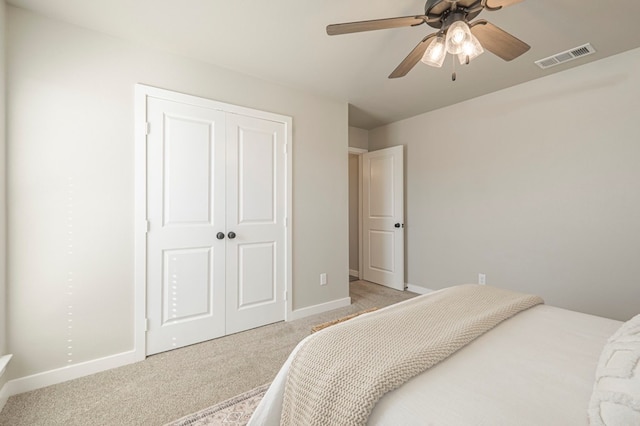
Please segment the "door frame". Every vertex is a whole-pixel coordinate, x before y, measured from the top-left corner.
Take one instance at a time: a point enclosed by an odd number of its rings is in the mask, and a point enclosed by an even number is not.
[[[285,187],[285,216],[283,220],[285,227],[285,298],[285,321],[291,320],[293,311],[292,298],[292,201],[292,118],[287,116],[234,105],[141,84],[135,84],[135,163],[134,238],[134,350],[136,361],[146,359],[146,341],[147,321],[146,317],[147,261],[146,238],[148,230],[147,211],[147,136],[148,132],[147,115],[147,98],[153,97],[196,106],[224,111],[228,113],[250,116],[283,124],[285,128]]]
[[[362,154],[369,152],[367,149],[348,147],[348,155],[354,154],[358,156],[358,222],[358,278],[362,279],[363,272],[362,270],[363,260],[362,241],[363,237],[362,232],[362,190],[363,192],[362,183]]]

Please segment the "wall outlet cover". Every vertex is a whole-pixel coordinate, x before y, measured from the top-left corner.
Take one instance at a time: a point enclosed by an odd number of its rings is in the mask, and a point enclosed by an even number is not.
[[[482,285],[486,285],[486,275],[482,273],[479,273],[478,276],[478,284]]]
[[[320,285],[326,285],[327,283],[327,275],[326,273],[322,273],[321,275],[320,273]]]

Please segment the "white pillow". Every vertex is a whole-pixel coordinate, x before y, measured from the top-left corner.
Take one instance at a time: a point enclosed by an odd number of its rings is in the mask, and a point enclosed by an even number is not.
[[[596,372],[596,378],[589,408],[589,419],[591,425],[604,426],[617,426],[640,425],[640,314],[623,324],[623,325],[607,342],[600,357]]]

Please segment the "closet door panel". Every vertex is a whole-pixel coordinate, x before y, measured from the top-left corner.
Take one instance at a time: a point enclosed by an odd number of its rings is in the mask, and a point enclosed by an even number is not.
[[[213,205],[212,176],[214,155],[212,155],[214,139],[211,134],[213,124],[209,121],[170,115],[166,115],[164,121],[165,128],[163,157],[164,171],[163,217],[165,226],[198,225],[212,225],[212,209]]]
[[[276,266],[275,245],[273,242],[238,244],[238,309],[247,309],[262,304],[269,304],[277,301],[276,294],[276,287],[275,274]]]
[[[285,228],[284,224],[285,210],[285,133],[283,124],[248,116],[228,114],[227,123],[227,229],[235,234],[235,238],[227,240],[227,272],[226,276],[227,292],[226,328],[227,334],[283,320],[285,308],[284,295],[285,285],[284,256]]]
[[[225,114],[221,111],[150,97],[147,107],[147,118],[150,130],[147,139],[147,211],[149,226],[147,238],[147,354],[153,354],[219,337],[225,335],[225,241],[216,238],[217,232],[225,232]]]
[[[277,137],[273,133],[259,131],[249,128],[237,127],[238,145],[236,146],[238,158],[237,170],[238,186],[238,215],[237,219],[239,224],[275,224],[275,216],[277,175],[275,169],[278,165],[276,161]]]

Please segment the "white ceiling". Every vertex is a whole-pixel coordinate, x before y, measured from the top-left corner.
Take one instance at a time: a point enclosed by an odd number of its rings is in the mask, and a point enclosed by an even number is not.
[[[325,28],[327,24],[423,14],[425,1],[419,0],[146,0],[9,0],[10,4],[35,11],[60,20],[210,63],[287,86],[345,101],[350,104],[350,125],[367,129],[422,113],[612,55],[640,46],[640,32],[637,21],[640,14],[640,1],[633,0],[528,0],[497,12],[483,11],[478,18],[486,19],[531,45],[531,50],[513,62],[506,62],[487,52],[465,67],[457,66],[458,80],[451,82],[451,65],[449,60],[442,69],[435,69],[419,63],[406,77],[392,80],[386,78],[424,36],[432,32],[432,28],[426,25],[336,36],[327,36]],[[590,42],[598,53],[546,70],[538,69],[534,61]]]

